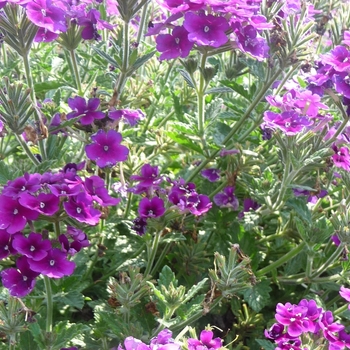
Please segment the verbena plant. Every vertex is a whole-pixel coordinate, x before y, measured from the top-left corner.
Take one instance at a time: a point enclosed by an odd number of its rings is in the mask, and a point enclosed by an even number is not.
[[[340,0],[107,0],[103,1],[15,0],[0,2],[1,61],[0,114],[0,241],[1,277],[0,325],[1,349],[50,349],[203,350],[224,347],[232,349],[350,349],[348,302],[350,298],[349,275],[350,135],[350,4]]]

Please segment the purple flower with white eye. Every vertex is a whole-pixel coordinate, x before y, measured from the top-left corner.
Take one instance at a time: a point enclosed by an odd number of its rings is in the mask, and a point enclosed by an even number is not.
[[[216,205],[220,207],[232,208],[233,210],[237,210],[239,205],[239,204],[238,200],[234,194],[235,188],[236,187],[228,186],[221,192],[215,195],[213,199]]]
[[[266,330],[265,328],[264,334],[266,338],[271,340],[275,340],[277,341],[283,334],[284,329],[284,325],[277,323],[276,323],[272,325],[269,330]]]
[[[314,123],[307,118],[300,115],[294,111],[289,111],[283,112],[279,114],[270,111],[264,112],[264,122],[265,120],[264,126],[273,129],[277,128],[283,131],[286,135],[290,136],[295,135],[301,132],[305,129],[309,127]]]
[[[40,193],[38,196],[34,196],[28,193],[23,193],[19,199],[19,203],[25,207],[36,211],[44,215],[51,216],[55,214],[59,209],[59,203],[60,201],[58,197],[53,194],[44,193]]]
[[[130,126],[134,126],[140,121],[145,118],[145,114],[139,109],[135,110],[129,109],[122,109],[118,110],[110,111],[108,115],[109,118],[118,121],[122,119],[123,118]]]
[[[156,48],[161,54],[159,58],[161,60],[165,60],[174,59],[179,57],[184,58],[188,56],[190,52],[194,45],[195,44],[188,39],[188,31],[182,26],[177,26],[173,29],[172,34],[159,34],[156,39],[157,44]]]
[[[163,180],[163,178],[159,176],[159,171],[158,166],[152,166],[149,164],[144,164],[141,168],[140,175],[131,175],[130,178],[131,181],[139,181],[139,184],[130,188],[128,191],[137,194],[146,193],[149,197],[153,195],[154,190],[158,189],[160,184]]]
[[[345,326],[338,323],[334,322],[334,318],[332,312],[330,311],[325,311],[321,316],[318,322],[318,323],[320,327],[323,332],[324,337],[329,341],[332,342],[337,340],[337,333],[344,329],[346,327]]]
[[[84,184],[86,191],[87,194],[94,200],[102,206],[107,206],[116,205],[120,202],[121,198],[114,198],[110,196],[109,195],[104,182],[99,176],[92,176],[90,177],[85,179],[85,183]]]
[[[32,174],[25,173],[23,176],[10,181],[7,184],[4,188],[2,192],[3,195],[11,197],[15,199],[19,197],[24,193],[34,193],[41,189],[42,186],[41,183],[42,176],[38,173]]]
[[[6,196],[2,195],[0,197],[0,213],[1,211],[0,220],[0,229],[6,229],[8,233],[12,234],[21,231],[25,226],[28,220],[35,220],[39,217],[39,212],[27,208],[22,206],[18,201]]]
[[[339,148],[335,145],[333,145],[332,148],[335,153],[335,154],[331,156],[333,162],[335,166],[345,169],[346,171],[350,171],[350,158],[349,151],[347,147],[341,147]]]
[[[58,7],[53,5],[51,0],[38,0],[34,1],[30,1],[26,6],[26,10],[29,20],[39,27],[45,28],[51,32],[55,33],[66,32],[68,28],[67,26],[65,17],[66,13],[65,11]]]
[[[210,210],[212,206],[212,202],[211,202],[209,197],[205,195],[202,194],[192,193],[186,200],[185,204],[185,208],[192,214],[198,216],[200,216],[204,214]],[[181,208],[179,205],[178,206]]]
[[[203,330],[200,335],[200,340],[192,338],[188,338],[188,349],[191,350],[214,350],[220,348],[222,345],[223,341],[222,339],[218,337],[213,339],[213,332],[208,330]]]
[[[229,29],[229,25],[226,18],[212,15],[210,14],[207,15],[203,13],[197,15],[196,13],[192,12],[187,12],[185,13],[183,26],[189,33],[188,37],[189,41],[193,42],[200,46],[206,45],[211,46],[217,48],[227,43],[228,38],[225,32]]]
[[[341,73],[333,75],[332,80],[333,81],[335,90],[342,95],[347,98],[350,98],[350,78],[348,74],[349,73],[342,72],[344,73]]]
[[[155,197],[151,198],[153,199],[144,198],[140,201],[138,211],[141,218],[156,218],[162,216],[165,212],[164,202],[161,198]]]
[[[47,28],[40,27],[37,32],[34,39],[34,42],[51,42],[57,39],[59,35],[58,33],[54,33],[46,29]]]
[[[70,196],[68,202],[63,203],[64,208],[69,216],[75,219],[80,222],[89,224],[90,225],[96,225],[99,221],[101,215],[100,211],[92,207],[92,201],[83,191],[76,196]]]
[[[100,104],[100,98],[90,98],[87,103],[84,97],[76,96],[76,97],[68,99],[68,105],[73,111],[67,114],[67,119],[69,120],[76,117],[81,117],[79,120],[82,125],[89,125],[93,123],[95,119],[102,119],[105,117],[105,113],[97,110]]]
[[[324,55],[321,55],[322,62],[323,64],[327,64],[334,68],[337,72],[350,72],[350,52],[343,46],[336,46],[335,48],[328,53]]]
[[[207,180],[211,182],[215,182],[219,180],[220,178],[220,170],[215,168],[210,168],[208,169],[202,170],[201,175],[207,179]]]
[[[131,228],[140,236],[142,236],[146,233],[147,225],[147,219],[145,218],[139,217],[133,220],[133,224]]]
[[[11,296],[19,297],[20,298],[25,296],[31,292],[34,288],[36,282],[35,278],[40,274],[40,272],[36,272],[31,269],[28,262],[28,258],[24,256],[17,258],[16,263],[17,268],[11,268],[3,270],[0,274],[2,278],[2,283],[4,287],[8,288]]]
[[[253,25],[249,25],[242,27],[240,22],[235,22],[233,25],[234,34],[235,32],[237,39],[237,44],[238,48],[245,52],[249,53],[258,60],[262,60],[268,57],[269,46],[267,44],[266,40],[258,35],[258,32]]]
[[[26,237],[20,234],[15,235],[13,242],[13,247],[21,254],[35,261],[40,260],[47,256],[48,252],[51,248],[51,240],[43,240],[42,234],[31,232],[28,237]]]
[[[128,148],[120,144],[122,140],[121,134],[116,131],[112,129],[107,132],[100,130],[95,134],[91,136],[93,143],[85,146],[85,150],[87,155],[89,159],[94,160],[99,167],[110,167],[114,166],[118,162],[127,160],[129,152]]]
[[[29,260],[30,269],[36,272],[38,272],[51,278],[62,278],[63,276],[67,276],[72,274],[75,268],[75,263],[67,260],[67,256],[65,252],[64,252],[59,249],[56,248],[49,250],[47,256],[39,261]]]
[[[13,237],[16,235],[11,235],[5,230],[0,230],[0,260],[4,259],[7,257],[11,254],[13,254],[13,255],[17,253],[15,249],[14,249],[12,245]]]

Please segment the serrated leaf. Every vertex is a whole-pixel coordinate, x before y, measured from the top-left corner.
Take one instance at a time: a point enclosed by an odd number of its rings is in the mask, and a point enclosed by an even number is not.
[[[221,87],[215,87],[210,89],[206,91],[205,90],[205,94],[223,93],[229,93],[235,91],[232,88],[223,86]]]
[[[169,266],[165,265],[159,275],[158,283],[159,287],[163,285],[164,287],[168,288],[171,282],[177,288],[178,282],[176,279],[175,275]]]
[[[56,302],[60,302],[66,305],[68,305],[74,307],[78,309],[82,309],[84,305],[84,297],[80,292],[73,290],[66,293],[61,294],[63,295],[59,295],[55,298]]]
[[[255,339],[258,344],[259,344],[262,349],[267,350],[274,350],[276,347],[276,345],[272,343],[272,342],[265,339]]]
[[[182,133],[187,134],[192,136],[196,135],[195,132],[194,128],[187,124],[179,122],[175,122],[173,123],[169,123],[173,128]]]
[[[215,128],[213,132],[213,139],[214,141],[217,145],[222,146],[223,144],[223,142],[226,137],[231,130],[231,128],[227,125],[223,123],[219,122],[217,122]]]
[[[273,289],[269,286],[270,282],[268,280],[264,280],[259,283],[255,285],[250,288],[246,289],[243,295],[245,300],[249,305],[255,312],[260,312],[260,310],[270,302],[270,297],[269,292]]]
[[[183,304],[184,303],[188,301],[194,297],[205,285],[208,279],[209,278],[205,278],[197,284],[191,287],[187,293],[185,295],[185,299],[183,300]]]
[[[307,206],[305,198],[292,198],[288,200],[287,199],[286,206],[291,209],[295,209],[294,210],[298,216],[300,218],[310,225],[312,224],[312,215],[308,207]]]
[[[224,80],[220,81],[225,87],[230,89],[232,93],[234,91],[240,95],[248,100],[252,99],[250,97],[249,91],[245,89],[242,85],[239,84],[234,81],[228,80]]]
[[[182,75],[187,83],[191,88],[195,88],[195,85],[191,77],[188,72],[182,69],[179,69],[180,74]]]

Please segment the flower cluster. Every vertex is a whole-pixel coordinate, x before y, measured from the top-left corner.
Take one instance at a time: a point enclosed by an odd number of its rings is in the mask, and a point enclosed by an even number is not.
[[[183,58],[188,56],[191,50],[196,46],[200,47],[204,46],[216,49],[225,46],[229,49],[236,48],[251,55],[260,61],[268,56],[268,46],[265,39],[260,35],[263,29],[270,29],[274,26],[268,23],[265,17],[259,13],[261,0],[232,2],[220,2],[212,0],[200,1],[195,2],[184,0],[176,1],[162,0],[160,2],[161,8],[170,12],[171,16],[159,23],[152,23],[148,31],[148,35],[158,34],[156,39],[157,49],[161,54],[159,59],[173,59],[179,57]],[[173,29],[171,33],[162,33],[169,28]]]
[[[139,217],[134,220],[133,228],[139,235],[143,235],[146,231],[147,219],[160,217],[164,215],[166,211],[166,207],[165,202],[169,203],[171,207],[175,208],[182,214],[191,214],[199,217],[207,212],[213,206],[208,196],[201,194],[197,194],[195,183],[188,183],[182,178],[174,181],[168,178],[165,180],[173,186],[169,189],[164,189],[159,185],[164,181],[164,177],[160,176],[158,167],[145,164],[140,171],[141,175],[132,175],[129,180],[138,181],[138,184],[128,189],[131,193],[147,196],[140,201],[138,211]]]
[[[172,333],[169,329],[165,329],[160,331],[158,335],[151,340],[149,345],[145,344],[140,340],[131,336],[127,337],[124,341],[124,349],[120,344],[117,349],[115,348],[111,349],[120,350],[177,350],[181,350],[181,344],[175,342],[172,337]]]
[[[325,310],[317,305],[315,300],[309,300],[303,299],[297,305],[289,303],[284,304],[278,303],[276,309],[276,313],[275,317],[277,321],[269,330],[265,330],[265,337],[274,341],[277,345],[276,350],[282,350],[291,349],[300,350],[305,348],[305,339],[309,338],[309,342],[320,344],[324,343],[328,345],[330,350],[339,350],[350,347],[350,335],[345,330],[345,326],[334,321],[334,317],[331,311]],[[350,301],[350,289],[341,286],[340,294],[345,300]]]
[[[54,239],[49,239],[49,232],[45,231],[40,233],[35,231],[34,222],[40,220],[52,222],[59,222],[64,217],[70,217],[83,224],[96,225],[99,221],[101,213],[94,205],[103,206],[117,205],[121,199],[110,197],[103,181],[99,176],[93,176],[82,179],[77,172],[83,168],[83,164],[69,164],[57,173],[47,172],[43,174],[26,174],[7,183],[0,196],[0,240],[1,244],[0,259],[4,259],[11,255],[16,257],[16,268],[9,268],[1,272],[3,285],[10,290],[11,295],[21,297],[31,292],[35,284],[35,278],[41,274],[53,278],[60,278],[73,273],[76,264],[68,259],[68,255],[72,256],[83,248],[88,246],[89,242],[85,233],[76,227],[67,226],[65,234],[61,234]],[[30,230],[28,235],[24,231],[28,223]]]
[[[27,1],[15,2],[22,6],[23,6],[30,21],[39,27],[39,28],[34,40],[37,42],[50,42],[56,40],[61,33],[67,32],[72,25],[78,25],[81,29],[81,38],[87,40],[100,40],[101,36],[99,35],[98,30],[105,29],[113,29],[113,26],[107,22],[100,19],[100,12],[97,10],[92,8],[88,9],[88,3],[63,2],[52,0],[38,0],[36,1]]]

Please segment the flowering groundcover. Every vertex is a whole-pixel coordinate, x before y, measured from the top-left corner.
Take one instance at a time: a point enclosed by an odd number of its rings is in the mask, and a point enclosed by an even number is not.
[[[84,0],[12,0],[0,2],[0,345],[0,349],[207,350],[222,349],[350,349],[349,215],[350,203],[350,4],[345,0]]]

